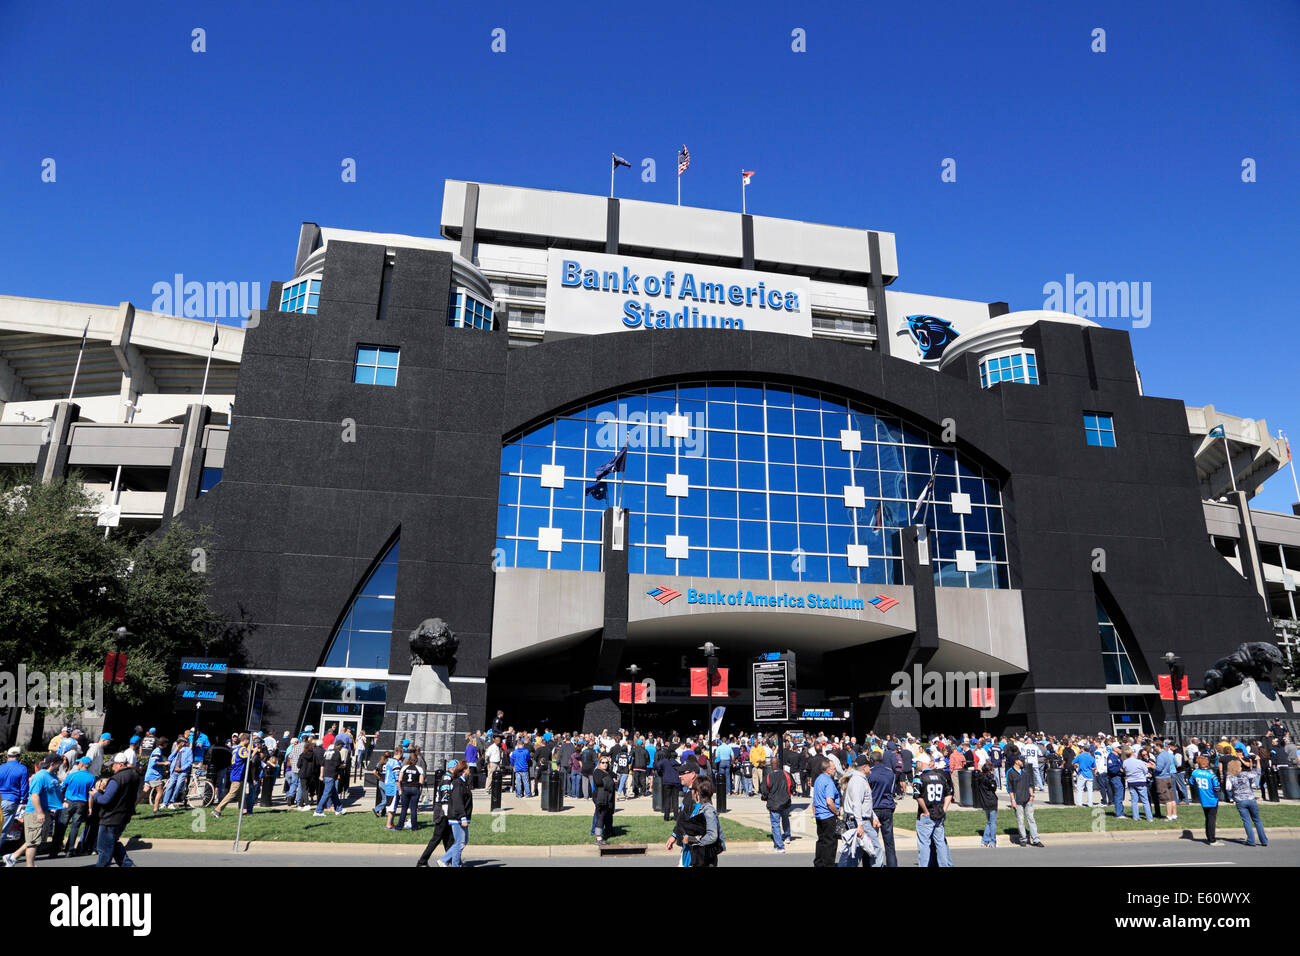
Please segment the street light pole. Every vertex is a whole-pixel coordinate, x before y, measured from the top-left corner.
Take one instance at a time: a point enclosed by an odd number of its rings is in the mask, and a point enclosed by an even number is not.
[[[1180,752],[1182,752],[1183,738],[1181,723],[1181,714],[1178,697],[1179,684],[1183,671],[1181,659],[1171,651],[1164,656],[1170,672],[1172,693],[1175,713],[1177,739]]]
[[[631,724],[630,728],[632,733],[634,743],[636,734],[635,721],[635,700],[637,693],[637,687],[636,676],[641,670],[637,665],[633,664],[626,668],[632,677],[631,700]]]
[[[716,655],[719,648],[711,642],[706,642],[700,649],[704,651],[706,658],[706,698],[708,702],[706,718],[707,724],[709,761],[716,766],[713,730],[712,707],[712,691],[715,684],[718,660]]]

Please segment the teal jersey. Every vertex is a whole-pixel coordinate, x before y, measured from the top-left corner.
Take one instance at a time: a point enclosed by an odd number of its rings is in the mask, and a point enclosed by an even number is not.
[[[1200,802],[1203,807],[1216,807],[1219,802],[1218,796],[1220,788],[1218,777],[1214,772],[1208,769],[1199,768],[1191,774],[1191,779],[1200,798]]]

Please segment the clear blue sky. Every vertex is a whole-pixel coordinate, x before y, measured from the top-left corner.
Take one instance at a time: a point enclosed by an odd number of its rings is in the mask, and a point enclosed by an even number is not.
[[[1296,360],[1300,193],[1300,5],[1292,0],[1222,3],[1053,2],[846,4],[841,8],[761,2],[714,11],[695,4],[410,4],[198,2],[161,6],[0,4],[0,293],[150,307],[153,283],[172,278],[268,283],[290,277],[299,222],[422,235],[438,232],[443,178],[451,177],[604,194],[611,149],[635,163],[619,173],[620,196],[673,202],[674,150],[685,141],[694,161],[683,181],[684,202],[728,210],[739,206],[738,170],[755,169],[750,212],[891,231],[898,235],[899,289],[1040,308],[1044,283],[1065,279],[1151,282],[1151,325],[1132,334],[1147,393],[1179,398],[1300,432]],[[1278,474],[1255,506],[1289,511],[1290,476]],[[658,182],[643,184],[635,173],[647,155],[658,161]],[[358,182],[340,181],[342,158],[357,159]],[[1107,53],[1091,53],[1091,30],[1105,28]],[[1240,181],[1244,157],[1257,160],[1258,182]],[[206,29],[207,53],[190,52],[194,27]],[[957,182],[940,182],[940,162],[957,160]],[[44,157],[57,161],[57,182],[40,182]],[[495,27],[506,29],[506,53],[489,51]],[[790,51],[794,28],[806,30],[807,53]]]

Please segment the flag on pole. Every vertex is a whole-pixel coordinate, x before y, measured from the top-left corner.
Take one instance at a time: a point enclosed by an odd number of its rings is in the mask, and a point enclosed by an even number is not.
[[[607,491],[604,479],[610,474],[623,472],[626,466],[627,446],[625,445],[615,456],[598,468],[594,478],[594,483],[586,489],[585,494],[590,495],[596,500],[601,501],[606,499]]]
[[[755,171],[742,171],[742,182],[745,186],[749,185],[752,178],[755,174]]]
[[[612,158],[613,168],[616,169],[621,166],[630,168],[631,166],[630,162],[616,154],[612,153]]]
[[[1212,428],[1208,433],[1208,437],[1215,438],[1226,438],[1226,434],[1224,426],[1221,424]]]
[[[678,155],[678,177],[689,168],[690,162],[690,154],[685,144],[683,144]]]
[[[916,500],[912,517],[912,523],[915,523],[917,518],[921,512],[924,500],[931,491],[934,485],[935,479],[935,459],[932,457],[932,464],[931,473],[928,481],[921,491]]]
[[[219,323],[214,317],[214,331],[211,346],[214,350],[219,340]]]

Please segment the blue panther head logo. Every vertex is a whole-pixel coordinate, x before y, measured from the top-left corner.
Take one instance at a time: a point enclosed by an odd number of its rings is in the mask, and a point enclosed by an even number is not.
[[[939,360],[947,345],[957,338],[958,333],[954,331],[950,322],[941,318],[929,315],[918,314],[906,316],[907,328],[898,331],[899,335],[908,334],[915,343],[922,360],[926,361]]]

